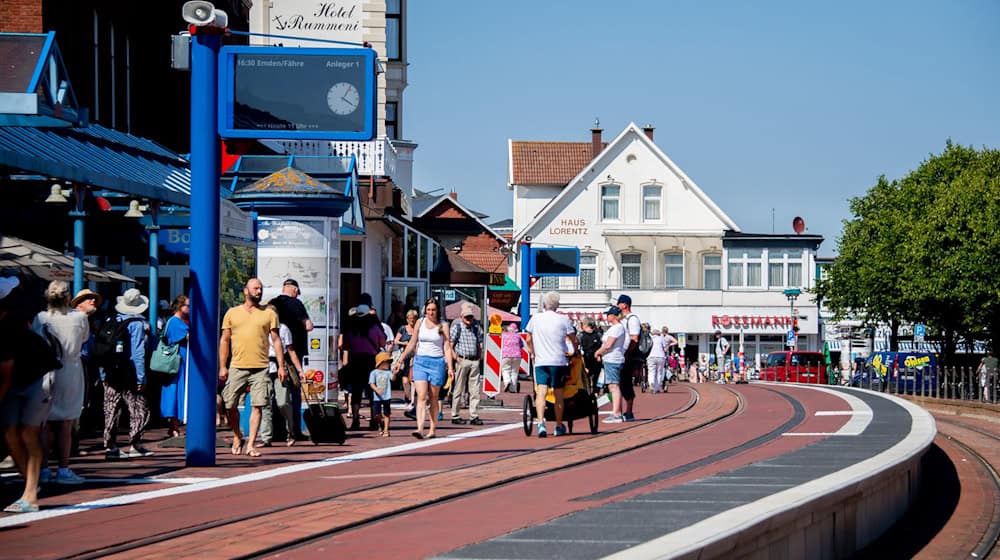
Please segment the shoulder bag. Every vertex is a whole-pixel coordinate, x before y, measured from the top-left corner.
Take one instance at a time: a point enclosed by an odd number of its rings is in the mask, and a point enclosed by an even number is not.
[[[166,331],[170,321],[168,321],[161,334],[156,348],[151,357],[149,366],[150,370],[166,375],[172,376],[179,373],[181,356],[180,351],[180,342],[171,345],[167,343]]]

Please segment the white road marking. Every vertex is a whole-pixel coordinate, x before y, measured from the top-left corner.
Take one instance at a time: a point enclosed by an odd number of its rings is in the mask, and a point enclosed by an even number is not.
[[[159,498],[174,496],[264,480],[280,476],[362,460],[378,458],[443,444],[462,439],[486,436],[509,430],[522,428],[522,424],[518,422],[434,439],[415,441],[405,444],[310,462],[294,464],[232,477],[124,495],[71,505],[42,510],[38,512],[18,514],[3,517],[0,521],[0,529],[102,508],[136,503]]]
[[[851,411],[818,411],[815,415],[850,415],[850,419],[836,432],[787,432],[781,435],[788,436],[817,436],[821,437],[834,436],[856,436],[861,435],[872,421],[873,413],[870,407],[862,400],[850,394],[833,391],[819,387],[815,389],[832,393],[846,401]]]
[[[424,470],[422,471],[407,471],[395,472],[373,473],[354,474],[350,475],[324,476],[320,477],[320,478],[332,480],[347,479],[369,478],[376,477],[397,478],[407,476],[415,476],[435,474],[445,471],[439,470]]]

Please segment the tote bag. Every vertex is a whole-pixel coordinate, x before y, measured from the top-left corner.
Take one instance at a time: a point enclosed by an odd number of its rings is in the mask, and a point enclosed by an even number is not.
[[[171,345],[167,343],[166,333],[167,327],[165,326],[150,360],[150,370],[163,374],[171,376],[179,374],[181,356],[179,343]]]

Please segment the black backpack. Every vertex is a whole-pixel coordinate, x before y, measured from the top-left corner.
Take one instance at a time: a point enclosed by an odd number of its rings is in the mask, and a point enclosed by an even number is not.
[[[132,343],[128,325],[133,322],[142,321],[141,317],[133,317],[121,320],[116,317],[110,317],[101,325],[94,339],[91,356],[97,365],[105,369],[106,376],[117,377],[117,373],[128,370],[132,367],[131,358],[131,349]]]

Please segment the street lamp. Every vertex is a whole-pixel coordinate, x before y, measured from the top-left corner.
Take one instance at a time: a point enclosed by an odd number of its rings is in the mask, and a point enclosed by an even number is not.
[[[793,288],[782,291],[788,300],[790,305],[790,314],[789,316],[794,325],[795,321],[794,316],[794,304],[797,298],[801,294],[801,290],[797,288]],[[797,333],[795,333],[795,337],[791,339],[793,342],[790,349],[795,350],[797,345]],[[794,331],[792,327],[789,329]]]

